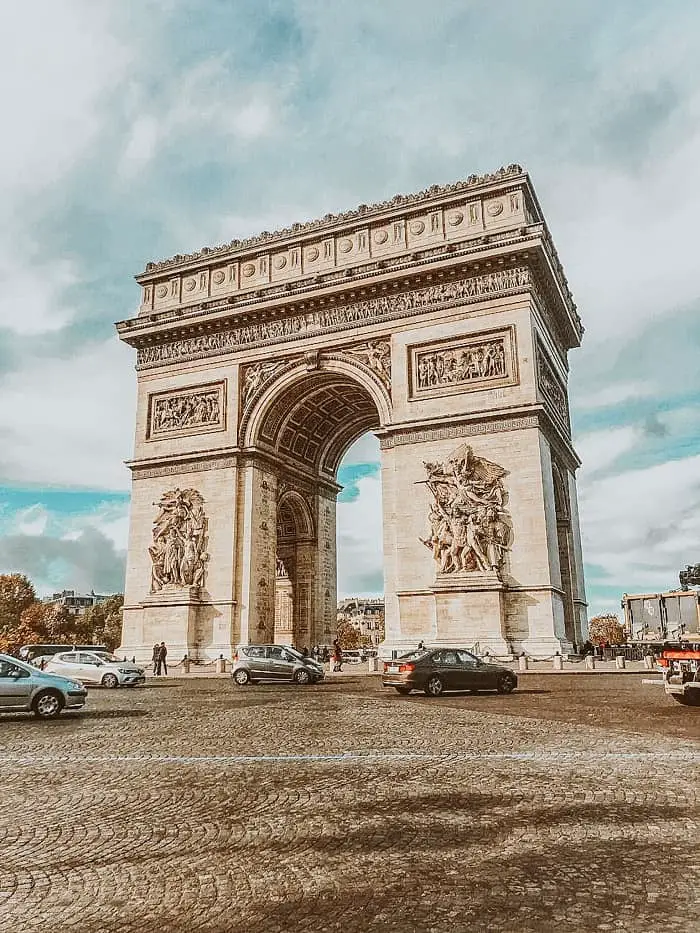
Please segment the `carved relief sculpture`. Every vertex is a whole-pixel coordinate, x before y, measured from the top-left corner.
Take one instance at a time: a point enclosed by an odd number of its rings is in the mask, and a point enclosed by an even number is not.
[[[204,583],[206,562],[209,554],[205,553],[207,522],[203,509],[203,499],[200,493],[193,489],[181,490],[177,488],[164,494],[157,504],[159,511],[153,526],[153,543],[149,550],[152,563],[152,579],[151,592],[157,592],[167,585],[201,587]]]
[[[195,391],[187,391],[151,396],[149,437],[168,434],[193,432],[197,429],[212,430],[223,428],[224,424],[223,383],[207,387],[203,387]]]
[[[504,332],[476,335],[468,340],[412,348],[412,395],[465,391],[493,385],[500,386],[516,382],[513,349],[514,336],[510,329]]]
[[[288,361],[262,361],[251,364],[243,369],[242,395],[243,399],[243,404],[246,405],[256,394],[263,384],[269,380]]]
[[[277,340],[296,339],[383,319],[397,319],[427,308],[434,310],[441,306],[449,307],[457,303],[477,301],[504,291],[526,289],[533,284],[527,267],[517,267],[488,273],[457,281],[436,284],[389,296],[365,299],[334,308],[315,310],[278,319],[244,325],[215,333],[202,335],[138,349],[138,367],[147,367],[182,359],[193,359],[236,350],[240,348]]]
[[[359,360],[376,373],[387,388],[391,386],[391,355],[390,340],[369,341],[363,344],[342,349],[342,353]]]
[[[422,542],[431,552],[440,574],[479,572],[500,573],[512,536],[511,520],[506,508],[507,496],[501,479],[507,472],[499,466],[475,455],[469,446],[463,445],[445,462],[424,463],[428,476],[425,482],[433,497],[429,514],[430,534]]]
[[[538,340],[537,342],[537,376],[538,384],[542,392],[551,403],[557,413],[568,428],[569,424],[569,418],[566,391],[557,375]]]

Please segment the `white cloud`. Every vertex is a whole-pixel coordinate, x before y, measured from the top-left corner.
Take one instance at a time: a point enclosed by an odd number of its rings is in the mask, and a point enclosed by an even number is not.
[[[581,472],[581,484],[584,485],[588,478],[607,469],[623,454],[633,448],[644,435],[640,428],[632,426],[626,426],[619,428],[604,429],[579,436],[576,441],[576,448],[583,465]]]
[[[49,518],[49,514],[45,507],[39,503],[19,512],[16,521],[17,530],[20,534],[32,536],[41,535],[45,532]]]
[[[56,485],[126,489],[129,484],[129,474],[122,461],[131,457],[135,403],[135,381],[130,358],[131,351],[118,342],[115,337],[103,344],[85,348],[80,354],[70,359],[37,360],[23,370],[6,377],[3,387],[3,405],[0,411],[0,435],[12,436],[12,442],[5,444],[0,459],[5,480]]]
[[[594,409],[614,407],[630,400],[652,397],[659,394],[659,387],[651,381],[647,383],[637,382],[625,382],[613,383],[590,392],[582,393],[575,398],[575,407],[579,410],[589,411]]]
[[[383,549],[381,481],[378,473],[361,479],[357,482],[358,498],[351,502],[339,502],[337,508],[338,576],[338,589],[339,597],[357,595],[371,595],[382,590],[381,570],[383,561]]]
[[[620,587],[620,593],[637,589],[660,590],[675,587],[679,569],[695,559],[700,535],[700,454],[682,459],[669,461],[646,469],[628,471],[582,486],[580,502],[585,557],[604,571],[606,583]]]

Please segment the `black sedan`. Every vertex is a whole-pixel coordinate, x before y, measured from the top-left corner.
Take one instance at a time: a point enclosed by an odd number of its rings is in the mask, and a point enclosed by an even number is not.
[[[446,691],[457,690],[476,692],[483,690],[492,690],[502,693],[511,693],[517,686],[517,675],[504,666],[483,661],[468,651],[460,648],[435,648],[437,649],[418,650],[384,663],[383,686],[393,686],[400,694],[407,695],[413,690],[423,690],[428,696],[437,697]]]

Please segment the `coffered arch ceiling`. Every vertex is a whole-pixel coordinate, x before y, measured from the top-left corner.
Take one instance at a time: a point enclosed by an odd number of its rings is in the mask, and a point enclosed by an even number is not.
[[[260,424],[257,441],[308,470],[334,477],[344,453],[353,441],[368,431],[377,430],[380,425],[380,415],[371,393],[357,381],[343,374],[331,373],[314,373],[307,375],[281,391],[270,404]]]

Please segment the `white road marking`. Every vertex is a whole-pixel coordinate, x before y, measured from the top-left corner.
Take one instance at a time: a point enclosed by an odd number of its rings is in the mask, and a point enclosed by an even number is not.
[[[491,752],[448,752],[436,754],[420,753],[365,752],[345,752],[337,754],[245,755],[188,756],[159,754],[67,755],[0,755],[0,764],[30,764],[35,765],[69,763],[92,764],[106,763],[167,764],[225,764],[345,762],[410,761],[450,762],[471,761],[529,761],[547,763],[574,761],[580,762],[627,761],[644,761],[700,763],[700,752],[609,752],[571,751]]]

